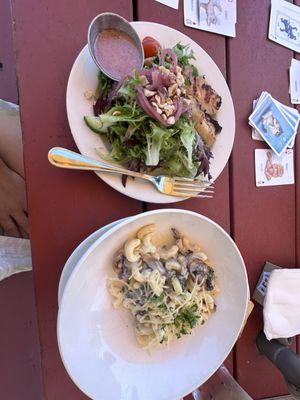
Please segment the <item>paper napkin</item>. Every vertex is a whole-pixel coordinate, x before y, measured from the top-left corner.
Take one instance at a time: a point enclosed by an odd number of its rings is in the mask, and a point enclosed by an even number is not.
[[[0,236],[0,281],[12,275],[17,273],[31,270],[32,266],[30,245],[30,241],[27,239],[22,239],[3,236]]]
[[[264,319],[264,332],[268,340],[276,338],[285,338],[292,337],[300,333],[300,269],[285,269],[276,269],[271,272],[268,283],[267,292],[265,297],[263,313]]]

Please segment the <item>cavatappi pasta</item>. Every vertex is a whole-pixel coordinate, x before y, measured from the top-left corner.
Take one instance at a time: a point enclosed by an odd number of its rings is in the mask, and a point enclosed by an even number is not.
[[[193,244],[176,229],[172,227],[173,244],[168,247],[155,245],[153,239],[156,232],[156,226],[152,224],[143,227],[137,232],[135,237],[129,239],[115,257],[113,268],[118,277],[109,279],[109,291],[114,299],[113,305],[117,308],[121,306],[129,310],[134,319],[136,335],[139,344],[146,349],[150,350],[161,344],[168,344],[175,338],[179,339],[183,335],[190,334],[195,326],[204,324],[216,308],[214,298],[218,291],[215,281],[214,269],[209,265],[207,257],[198,244]]]

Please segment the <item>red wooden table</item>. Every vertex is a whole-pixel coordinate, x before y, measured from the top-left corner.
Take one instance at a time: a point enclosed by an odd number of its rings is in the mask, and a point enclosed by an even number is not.
[[[188,28],[183,25],[182,0],[177,11],[150,0],[91,0],[84,2],[65,0],[28,0],[24,2],[12,0],[12,9],[14,24],[14,41],[24,142],[25,164],[31,235],[36,303],[40,336],[42,367],[45,398],[52,400],[86,398],[70,380],[61,362],[56,341],[57,291],[61,270],[68,256],[75,246],[89,234],[101,226],[116,219],[158,207],[128,198],[115,191],[98,179],[94,174],[58,170],[49,165],[46,154],[52,146],[61,146],[76,150],[67,122],[65,106],[66,85],[71,66],[80,49],[84,46],[89,22],[96,14],[106,11],[116,12],[131,20],[146,20],[166,24],[187,34],[210,54],[226,77],[232,93],[236,112],[236,137],[231,159],[216,183],[216,193],[214,199],[209,201],[191,200],[175,204],[176,206],[201,213],[216,221],[230,233],[239,247],[246,263],[252,293],[265,260],[287,267],[295,267],[300,256],[299,239],[300,215],[297,211],[300,197],[300,184],[256,189],[254,174],[254,149],[264,147],[263,143],[252,140],[247,120],[251,111],[252,101],[263,90],[267,90],[280,101],[289,104],[287,71],[294,52],[267,40],[270,0],[243,0],[238,3],[237,35],[234,39]],[[283,394],[287,392],[283,378],[265,358],[257,353],[254,343],[255,337],[262,325],[261,310],[257,305],[249,320],[242,337],[237,343],[227,362],[239,382],[254,399]],[[296,169],[299,177],[300,167],[296,162]]]

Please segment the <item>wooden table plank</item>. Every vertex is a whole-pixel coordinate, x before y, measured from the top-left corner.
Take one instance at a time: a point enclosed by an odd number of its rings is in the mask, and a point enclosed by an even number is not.
[[[93,0],[83,8],[75,5],[70,0],[52,5],[45,1],[29,0],[25,6],[16,0],[12,0],[16,29],[15,33],[21,108],[25,142],[25,157],[32,236],[34,269],[44,372],[45,391],[48,399],[73,398],[85,398],[70,382],[60,363],[55,340],[56,298],[57,284],[61,268],[70,251],[85,235],[104,223],[141,210],[140,203],[125,198],[103,184],[91,174],[54,170],[46,161],[47,150],[54,145],[74,147],[66,120],[64,108],[65,90],[68,73],[76,54],[85,42],[85,33],[90,19],[99,12],[109,9],[131,18],[131,2],[126,0],[97,3]],[[287,100],[287,86],[282,78],[291,52],[265,40],[268,23],[267,2],[248,0],[239,6],[238,25],[238,38],[229,41],[230,78],[237,112],[238,134],[232,160],[233,198],[233,232],[245,258],[251,275],[251,287],[253,288],[265,259],[292,267],[295,260],[293,206],[294,188],[286,187],[255,189],[254,184],[253,149],[261,146],[249,139],[250,131],[246,121],[250,112],[252,99],[265,88],[280,100]],[[256,355],[253,340],[262,322],[254,312],[242,338],[238,344],[237,369],[240,384],[257,398],[285,393],[283,382],[265,359]],[[182,9],[176,11],[149,0],[145,2],[138,0],[138,19],[165,23],[188,34],[202,46],[214,59],[225,74],[226,63],[224,37],[183,27]],[[207,202],[196,200],[179,203],[174,207],[192,209],[208,216],[230,231],[228,167],[217,181],[215,199]],[[259,381],[256,374],[259,369],[265,374],[272,374],[272,380],[266,376]],[[258,235],[257,225],[263,229],[265,235]],[[278,69],[270,74],[270,68],[274,65],[279,65]],[[105,204],[105,210],[94,207],[98,204]],[[248,68],[241,72],[241,65]],[[253,54],[257,55],[257,60],[253,61]],[[35,31],[31,28],[34,19]],[[60,386],[56,384],[60,376]],[[278,234],[283,231],[283,238]]]
[[[18,103],[18,98],[16,76],[13,48],[12,22],[10,5],[10,1],[6,0],[0,0],[0,10],[1,8],[0,17],[0,69],[0,98],[7,101]]]
[[[1,379],[1,398],[6,399],[18,399],[22,395],[22,400],[40,400],[42,396],[42,384],[38,330],[35,315],[34,291],[32,273],[28,272],[13,276],[0,282],[0,304],[2,305],[0,313],[1,325],[0,339],[1,347],[0,373]],[[13,49],[13,34],[10,4],[10,0],[0,0],[0,61],[3,65],[0,69],[0,98],[17,104],[18,94]]]
[[[296,267],[300,267],[300,183],[299,179],[300,175],[300,138],[299,131],[296,139],[295,154],[295,172],[296,194],[296,249]],[[300,335],[298,335],[297,340],[297,351],[300,355]],[[300,61],[300,54],[294,53],[294,58]],[[295,4],[300,7],[300,0],[295,0]],[[295,106],[300,113],[300,105]]]
[[[252,100],[258,97],[262,90],[268,90],[275,98],[289,105],[288,82],[288,69],[292,55],[291,51],[267,39],[270,1],[266,0],[245,0],[238,4],[237,38],[229,41],[228,55],[230,68],[228,72],[235,106],[237,124],[236,137],[232,159],[232,230],[234,238],[244,257],[248,271],[251,293],[252,293],[265,261],[268,260],[281,266],[294,267],[295,263],[295,185],[255,188],[254,163],[254,148],[266,148],[265,144],[251,140],[251,131],[247,121],[252,109]],[[250,395],[257,399],[264,397],[277,396],[288,392],[283,378],[267,359],[257,353],[254,342],[257,333],[262,326],[261,312],[257,306],[251,316],[241,339],[237,344],[236,369],[239,382]]]
[[[15,45],[22,123],[24,138],[25,164],[30,221],[35,289],[40,336],[45,397],[49,400],[53,399],[82,399],[86,398],[71,381],[62,365],[58,351],[56,338],[57,290],[61,270],[69,254],[84,237],[104,224],[125,216],[141,212],[143,206],[140,202],[124,197],[102,182],[92,173],[57,170],[48,164],[47,155],[49,148],[58,145],[75,149],[66,118],[65,101],[66,86],[70,69],[78,53],[86,42],[88,25],[94,16],[103,11],[112,11],[120,14],[129,19],[132,19],[132,4],[130,0],[91,1],[83,3],[68,0],[62,1],[30,0],[23,2],[12,0],[15,25]]]

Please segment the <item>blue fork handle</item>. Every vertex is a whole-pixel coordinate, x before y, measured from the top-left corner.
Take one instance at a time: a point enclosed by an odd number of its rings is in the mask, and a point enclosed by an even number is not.
[[[48,153],[48,159],[51,164],[57,167],[61,168],[83,170],[88,170],[99,171],[107,173],[114,173],[123,174],[144,179],[150,180],[147,175],[125,169],[115,164],[112,164],[97,160],[72,151],[64,148],[58,147],[53,147]]]
[[[103,162],[103,161],[96,160],[86,156],[61,147],[53,147],[48,153],[48,159],[51,164],[57,167],[63,168],[74,169],[79,169],[94,170],[100,168],[115,169],[127,171],[119,166]]]

